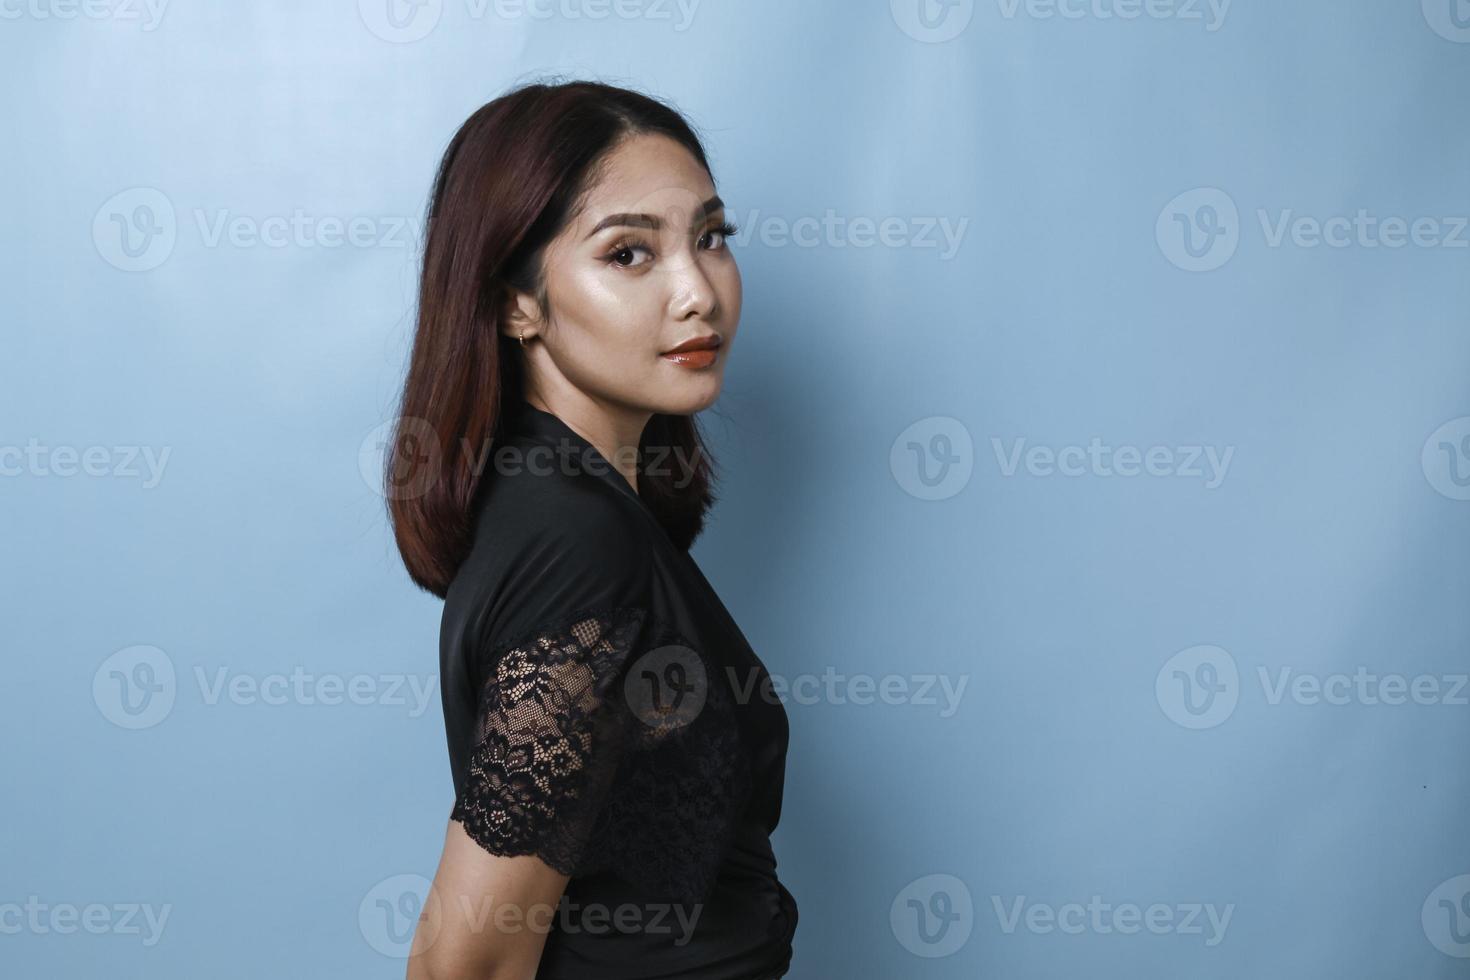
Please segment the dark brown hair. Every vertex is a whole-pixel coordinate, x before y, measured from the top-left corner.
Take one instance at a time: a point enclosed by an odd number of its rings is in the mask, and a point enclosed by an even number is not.
[[[546,245],[577,215],[606,155],[626,137],[647,133],[663,134],[685,146],[709,173],[701,141],[679,111],[647,95],[596,81],[520,85],[476,110],[451,139],[440,162],[427,209],[415,337],[399,409],[385,456],[385,494],[397,545],[413,582],[442,598],[469,550],[475,531],[474,503],[481,478],[494,479],[485,464],[495,450],[502,420],[524,401],[524,378],[514,339],[500,335],[500,322],[513,288],[535,296],[543,314],[549,312],[542,265]],[[675,544],[687,550],[703,528],[706,511],[714,501],[713,466],[693,416],[654,414],[640,444],[638,491]],[[666,462],[645,472],[643,456],[655,446]]]

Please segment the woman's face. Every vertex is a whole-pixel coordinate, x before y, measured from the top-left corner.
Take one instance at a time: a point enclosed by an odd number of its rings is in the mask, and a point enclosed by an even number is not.
[[[529,387],[550,403],[585,396],[607,410],[634,418],[654,413],[690,415],[716,401],[740,316],[742,295],[740,272],[724,238],[724,212],[708,173],[680,143],[661,135],[638,135],[624,141],[606,157],[600,179],[588,190],[581,212],[547,247],[543,266],[550,316],[542,320],[529,296],[518,296],[519,317],[510,318],[505,331],[513,338],[524,329]],[[667,352],[695,338],[719,341],[712,355],[700,352],[682,361]]]

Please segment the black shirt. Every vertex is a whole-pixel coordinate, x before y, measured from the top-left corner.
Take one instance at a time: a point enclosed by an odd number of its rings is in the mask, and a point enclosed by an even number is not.
[[[442,697],[456,798],[452,813],[472,839],[495,855],[534,854],[571,879],[550,925],[537,980],[766,980],[787,970],[797,919],[796,901],[778,880],[769,838],[780,817],[788,721],[762,664],[693,559],[670,539],[642,499],[591,443],[554,415],[523,402],[503,424],[476,495],[474,545],[447,592],[441,631]]]

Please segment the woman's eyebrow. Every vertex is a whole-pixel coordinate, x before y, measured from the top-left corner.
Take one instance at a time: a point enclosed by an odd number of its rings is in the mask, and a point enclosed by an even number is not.
[[[658,216],[642,213],[615,213],[604,218],[585,236],[589,238],[608,227],[641,227],[656,231],[662,226],[662,221]],[[704,221],[711,214],[726,206],[717,193],[700,206],[691,227],[696,226]]]

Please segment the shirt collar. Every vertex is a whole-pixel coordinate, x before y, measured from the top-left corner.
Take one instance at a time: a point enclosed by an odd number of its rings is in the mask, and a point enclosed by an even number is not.
[[[539,443],[552,447],[555,453],[552,465],[565,466],[574,474],[590,476],[607,482],[620,492],[646,508],[646,504],[625,478],[590,441],[581,435],[558,416],[523,401],[512,419],[507,420],[509,429],[513,432],[527,435]]]

